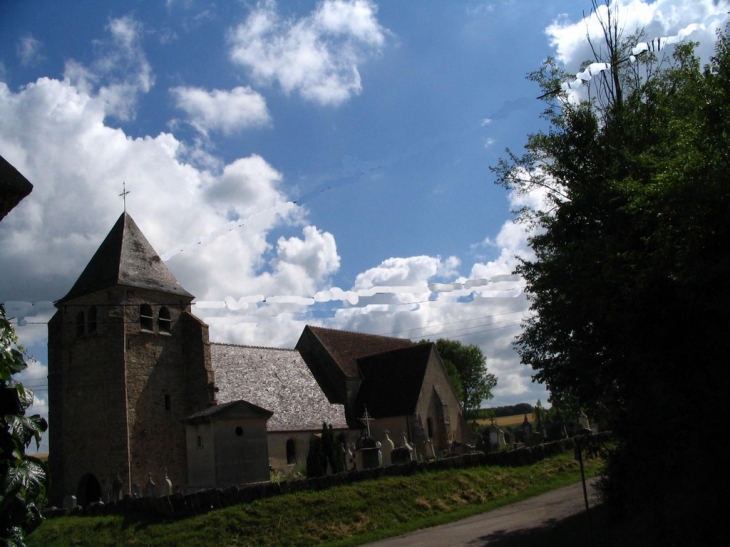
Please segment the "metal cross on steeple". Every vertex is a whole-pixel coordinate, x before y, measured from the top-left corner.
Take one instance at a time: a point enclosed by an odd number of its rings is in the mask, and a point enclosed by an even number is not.
[[[119,196],[119,197],[123,197],[124,211],[126,214],[126,195],[130,193],[131,192],[126,190],[126,183],[127,182],[123,181],[123,191]]]

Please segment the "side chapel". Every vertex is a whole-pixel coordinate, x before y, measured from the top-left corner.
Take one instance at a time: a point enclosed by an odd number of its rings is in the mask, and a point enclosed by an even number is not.
[[[190,311],[194,297],[178,283],[127,212],[122,214],[67,295],[56,302],[57,311],[49,323],[49,463],[53,479],[50,500],[57,505],[72,494],[80,505],[129,495],[156,495],[269,480],[269,468],[286,469],[305,463],[311,437],[326,423],[353,444],[367,426],[375,439],[390,442],[387,431],[424,458],[448,452],[470,435],[458,400],[434,344],[413,344],[410,340],[306,326],[294,350],[209,343],[208,326]],[[373,420],[366,424],[360,418],[367,413]]]

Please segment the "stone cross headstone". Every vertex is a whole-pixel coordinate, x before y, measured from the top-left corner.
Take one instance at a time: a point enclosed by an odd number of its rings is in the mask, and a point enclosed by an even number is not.
[[[364,422],[365,422],[367,431],[367,437],[371,437],[370,424],[370,422],[375,420],[369,414],[367,410],[367,407],[365,405],[364,409],[364,413],[362,417],[359,419]]]

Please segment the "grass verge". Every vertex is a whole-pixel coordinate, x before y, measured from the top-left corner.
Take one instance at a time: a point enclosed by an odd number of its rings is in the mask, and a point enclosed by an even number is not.
[[[348,547],[426,527],[453,521],[527,498],[580,480],[579,464],[568,453],[525,467],[517,468],[487,467],[419,473],[405,477],[387,477],[317,492],[303,492],[261,500],[249,504],[226,508],[180,521],[171,521],[133,516],[66,517],[49,520],[27,538],[28,547],[83,546],[148,546],[153,547],[191,545],[200,546],[313,546]],[[598,475],[601,464],[600,460],[590,460],[586,462],[586,476]]]

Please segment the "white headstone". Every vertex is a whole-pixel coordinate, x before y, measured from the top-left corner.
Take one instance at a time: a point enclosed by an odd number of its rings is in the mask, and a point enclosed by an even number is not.
[[[76,496],[72,495],[67,495],[64,497],[63,504],[63,508],[69,510],[75,508],[77,505],[77,500]]]

